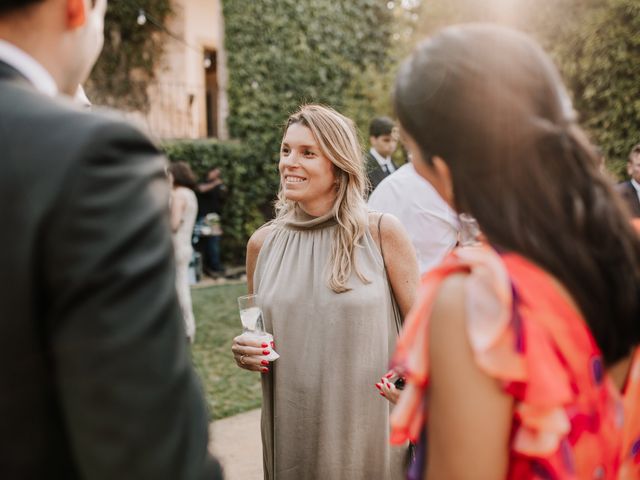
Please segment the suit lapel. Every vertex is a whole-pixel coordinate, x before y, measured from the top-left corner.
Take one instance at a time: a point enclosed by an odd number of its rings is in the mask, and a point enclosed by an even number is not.
[[[628,186],[627,193],[628,201],[631,207],[634,216],[640,216],[640,200],[638,197],[638,193],[631,182],[632,181],[628,181]]]
[[[368,171],[375,174],[384,175],[384,172],[377,160],[370,152],[367,153],[368,167]]]
[[[0,81],[10,81],[33,87],[27,78],[23,76],[20,72],[13,67],[6,63],[0,60]]]

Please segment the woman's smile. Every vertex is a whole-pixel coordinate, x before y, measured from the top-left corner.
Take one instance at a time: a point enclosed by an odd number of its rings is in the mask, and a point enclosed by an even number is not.
[[[284,178],[286,184],[299,184],[303,183],[307,181],[307,178],[299,175],[290,174],[286,174]]]

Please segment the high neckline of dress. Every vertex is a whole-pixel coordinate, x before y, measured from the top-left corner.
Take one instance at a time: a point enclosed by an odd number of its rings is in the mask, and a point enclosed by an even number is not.
[[[286,216],[284,223],[289,228],[301,230],[310,230],[319,229],[332,226],[338,223],[332,210],[321,216],[316,217],[308,214],[298,206],[296,206],[293,211]]]

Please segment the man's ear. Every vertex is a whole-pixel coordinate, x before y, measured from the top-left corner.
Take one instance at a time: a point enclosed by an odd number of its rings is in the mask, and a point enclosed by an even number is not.
[[[84,0],[66,0],[67,27],[70,29],[75,29],[80,27],[84,25],[86,21],[86,17],[85,4]]]

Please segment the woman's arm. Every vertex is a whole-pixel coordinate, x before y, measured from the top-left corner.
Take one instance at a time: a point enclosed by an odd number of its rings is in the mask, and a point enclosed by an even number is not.
[[[384,259],[388,277],[396,300],[403,318],[407,315],[415,299],[419,278],[417,260],[414,248],[405,229],[396,217],[390,214],[384,214],[379,224],[380,228],[380,246]]]
[[[429,357],[430,367],[430,386],[428,434],[428,457],[425,479],[477,480],[501,480],[506,477],[509,457],[509,441],[513,411],[513,399],[503,392],[497,380],[489,376],[478,367],[468,339],[466,323],[465,288],[466,276],[461,274],[452,276],[445,280],[437,296],[430,321]]]
[[[171,191],[170,221],[170,223],[172,232],[175,232],[179,229],[186,206],[186,202],[184,197],[182,195],[178,194],[176,190]]]
[[[264,225],[256,231],[254,233],[249,240],[247,245],[246,262],[246,270],[248,293],[250,294],[254,293],[253,282],[253,278],[258,257],[263,244],[272,229],[272,227],[268,225]]]
[[[234,338],[231,350],[232,350],[237,365],[241,368],[251,371],[257,371],[263,373],[268,373],[270,364],[261,356],[270,354],[269,344],[247,339],[238,336]],[[253,278],[254,273],[258,256],[265,240],[271,231],[271,226],[263,226],[252,235],[247,245],[246,264],[246,268],[248,291],[249,294],[254,293]]]
[[[379,238],[374,238],[380,243],[379,247],[383,257],[387,273],[392,290],[403,318],[407,315],[415,299],[419,278],[417,260],[414,248],[405,229],[396,217],[390,214],[384,214],[381,219],[379,215],[370,215],[370,225],[371,231],[378,231],[379,225]],[[397,403],[400,392],[392,382],[398,378],[396,372],[390,371],[376,385],[382,395],[393,404]]]

